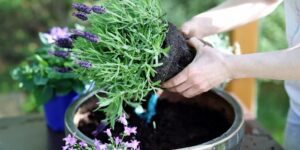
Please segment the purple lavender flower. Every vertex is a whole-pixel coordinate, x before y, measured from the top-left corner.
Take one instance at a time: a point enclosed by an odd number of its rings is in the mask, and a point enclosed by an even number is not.
[[[84,32],[84,38],[92,42],[97,43],[101,40],[100,39],[97,35],[91,34],[93,33]]]
[[[70,35],[70,37],[73,41],[74,40],[78,38],[78,35],[77,35],[73,33],[73,34]]]
[[[129,125],[128,124],[126,117],[126,115],[124,112],[119,119],[117,120],[125,126]]]
[[[68,67],[57,67],[53,68],[56,69],[54,70],[60,73],[65,73],[73,71],[72,70],[72,68]]]
[[[88,18],[86,14],[79,12],[75,13],[72,14],[72,15],[83,21],[89,20],[88,19]]]
[[[102,6],[92,6],[92,8],[93,12],[98,14],[102,14],[106,12],[106,8],[105,8]]]
[[[73,43],[72,45],[73,40],[71,38],[67,37],[68,38],[60,38],[55,41],[55,42],[58,47],[65,48],[69,48],[69,49],[73,47]]]
[[[131,148],[135,150],[139,149],[139,144],[140,142],[136,140],[132,140],[131,142],[125,142],[125,145],[127,148]]]
[[[81,12],[88,14],[90,14],[92,9],[88,6],[84,4],[77,3],[73,3],[72,5],[72,9],[73,8]]]
[[[74,30],[74,35],[78,37],[82,37],[92,42],[98,43],[100,40],[100,38],[98,36],[91,33],[78,30]]]
[[[73,30],[73,35],[78,36],[82,36],[80,37],[84,36],[84,31],[78,30]]]
[[[62,140],[66,141],[65,142],[65,146],[66,145],[72,146],[75,145],[77,141],[76,138],[75,138],[71,135],[70,134]]]
[[[82,140],[79,144],[81,148],[85,148],[88,147],[87,143],[83,141]]]
[[[90,62],[84,61],[78,61],[77,63],[79,66],[87,69],[92,67],[92,64]]]
[[[110,138],[112,136],[111,129],[109,128],[103,132],[106,133]]]
[[[56,50],[54,51],[49,51],[48,53],[51,55],[53,55],[57,57],[65,58],[65,59],[69,57],[71,52],[70,51]]]
[[[131,136],[129,135],[133,134],[135,135],[137,132],[137,127],[129,127],[125,126],[124,130],[124,134],[128,136]]]

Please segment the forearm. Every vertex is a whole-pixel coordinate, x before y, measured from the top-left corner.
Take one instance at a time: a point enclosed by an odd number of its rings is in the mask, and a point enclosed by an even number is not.
[[[199,30],[203,30],[203,36],[211,35],[217,33],[223,32],[245,24],[258,19],[267,15],[270,13],[280,4],[281,0],[227,0],[222,4],[206,12],[200,14],[194,17],[191,21],[195,20],[198,24]]]
[[[226,63],[231,73],[233,79],[242,78],[260,78],[264,79],[287,80],[300,80],[300,46],[296,46],[296,47],[286,50],[274,52],[262,53],[251,54],[234,56],[229,56]]]

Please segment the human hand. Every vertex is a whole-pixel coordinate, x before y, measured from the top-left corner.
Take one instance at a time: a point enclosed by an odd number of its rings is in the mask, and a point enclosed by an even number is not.
[[[195,37],[199,39],[203,39],[205,37],[216,33],[217,31],[214,26],[213,26],[211,22],[212,22],[211,19],[202,17],[201,18],[196,16],[190,20],[184,23],[181,27],[181,31],[184,35],[185,37],[190,38]]]
[[[223,82],[231,78],[231,72],[227,63],[227,58],[231,56],[223,53],[222,53],[216,49],[207,46],[200,41],[196,38],[192,38],[187,42],[197,50],[197,53],[192,63],[188,65],[185,69],[173,78],[166,82],[162,84],[162,87],[172,92],[179,93],[185,97],[190,98],[200,94],[209,90],[217,86]]]

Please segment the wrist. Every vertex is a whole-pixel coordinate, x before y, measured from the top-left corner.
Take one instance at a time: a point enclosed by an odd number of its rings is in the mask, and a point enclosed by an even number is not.
[[[236,79],[245,78],[246,76],[241,70],[240,68],[239,70],[239,65],[242,63],[238,61],[241,60],[238,58],[242,55],[227,55],[225,59],[225,65],[228,71],[229,77],[231,79]]]

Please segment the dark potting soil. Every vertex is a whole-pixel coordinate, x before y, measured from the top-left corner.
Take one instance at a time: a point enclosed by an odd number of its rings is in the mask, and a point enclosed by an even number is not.
[[[188,104],[181,102],[173,103],[175,102],[169,102],[165,100],[160,100],[157,106],[157,113],[154,117],[152,121],[154,121],[156,125],[156,128],[154,128],[153,123],[148,124],[142,119],[134,113],[132,108],[127,107],[126,110],[130,117],[128,120],[130,127],[135,126],[138,128],[137,131],[136,139],[142,143],[140,145],[142,150],[167,150],[188,147],[198,145],[218,137],[227,131],[231,125],[231,124],[225,117],[223,113],[207,108],[202,108],[194,104]],[[96,122],[88,124],[82,123],[79,126],[79,130],[89,137],[93,139],[97,138],[103,142],[108,142],[107,135],[102,132],[95,137],[91,133],[96,130],[97,124],[94,123],[99,122],[105,117],[101,112],[92,112],[89,118],[95,121]],[[116,136],[124,130],[122,125],[119,123],[117,123],[113,132],[113,136]]]
[[[173,24],[169,23],[169,26],[165,41],[164,42],[163,47],[165,48],[170,47],[169,53],[166,57],[162,57],[160,62],[164,64],[163,65],[155,69],[157,73],[155,77],[154,76],[153,81],[157,81],[159,80],[163,82],[168,80],[173,77],[180,72],[189,64],[192,62],[195,56],[195,50],[191,49],[187,44],[185,37],[177,29]]]

